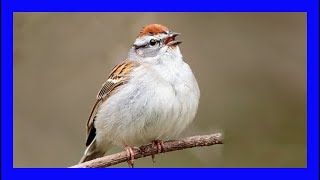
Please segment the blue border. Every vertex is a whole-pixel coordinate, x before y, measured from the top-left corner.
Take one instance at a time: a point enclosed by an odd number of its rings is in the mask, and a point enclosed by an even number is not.
[[[318,96],[319,88],[319,38],[318,34],[319,30],[319,1],[288,0],[284,1],[276,0],[266,0],[254,1],[244,0],[240,1],[230,0],[222,0],[215,2],[203,2],[198,0],[197,3],[189,4],[185,2],[172,1],[172,4],[163,6],[152,4],[156,1],[130,1],[118,3],[114,1],[110,2],[93,0],[89,1],[65,1],[67,0],[43,1],[36,0],[24,1],[18,0],[9,2],[7,0],[1,2],[2,11],[1,56],[1,129],[2,147],[1,176],[4,180],[9,179],[66,179],[75,178],[79,179],[100,178],[133,178],[137,177],[146,178],[166,178],[165,176],[169,173],[171,178],[197,178],[210,177],[216,179],[274,179],[319,179],[319,158],[318,154],[319,150],[319,94]],[[255,168],[256,169],[248,168],[238,169],[230,168],[174,169],[107,169],[74,169],[58,168],[52,169],[48,168],[36,169],[13,168],[13,12],[107,12],[112,12],[221,12],[307,12],[307,32],[308,40],[307,45],[308,49],[307,54],[308,59],[307,66],[307,106],[308,148],[307,168],[281,168],[277,169]]]

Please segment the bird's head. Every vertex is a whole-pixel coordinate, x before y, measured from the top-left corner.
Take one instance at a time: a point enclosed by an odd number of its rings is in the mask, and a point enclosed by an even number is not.
[[[171,31],[166,27],[160,24],[151,24],[147,26],[146,26],[141,30],[136,39],[129,53],[129,57],[131,56],[137,58],[147,58],[158,57],[162,55],[167,52],[170,53],[170,52],[179,51],[178,45],[182,42],[175,39],[180,33],[175,32]]]

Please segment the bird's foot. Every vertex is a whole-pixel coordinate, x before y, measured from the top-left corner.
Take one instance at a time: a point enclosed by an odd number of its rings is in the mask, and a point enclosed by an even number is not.
[[[156,160],[155,162],[155,155],[154,148],[156,145],[157,153],[158,154],[162,152],[165,152],[163,144],[163,141],[161,140],[155,140],[153,141],[152,142],[152,160],[155,164]]]
[[[134,165],[134,153],[132,149],[133,148],[129,146],[125,146],[126,152],[127,152],[127,156],[128,162],[127,160],[129,167],[132,167],[133,169]]]

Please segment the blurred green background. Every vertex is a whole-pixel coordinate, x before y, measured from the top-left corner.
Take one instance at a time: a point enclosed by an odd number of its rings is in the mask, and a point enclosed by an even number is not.
[[[67,167],[77,163],[85,151],[85,125],[99,88],[106,80],[109,72],[116,63],[126,58],[128,51],[142,27],[152,23],[160,23],[181,34],[179,40],[183,41],[180,47],[185,60],[191,67],[199,83],[201,94],[199,109],[194,122],[181,136],[187,136],[220,132],[224,134],[226,144],[208,147],[196,148],[158,155],[156,164],[149,158],[135,160],[135,167],[306,167],[306,13],[300,13],[14,13],[14,167]],[[109,152],[113,153],[124,149],[116,147]],[[128,167],[126,162],[113,167]]]

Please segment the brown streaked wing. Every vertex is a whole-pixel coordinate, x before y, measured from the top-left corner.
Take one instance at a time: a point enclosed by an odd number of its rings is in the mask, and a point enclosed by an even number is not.
[[[97,95],[95,104],[94,105],[90,114],[89,118],[87,122],[87,135],[86,146],[90,145],[90,144],[93,140],[95,137],[95,131],[94,122],[95,116],[99,107],[101,104],[103,102],[113,93],[116,88],[120,86],[128,80],[130,72],[137,66],[139,65],[136,61],[124,60],[114,67],[111,72],[109,76],[107,81],[103,84]]]

